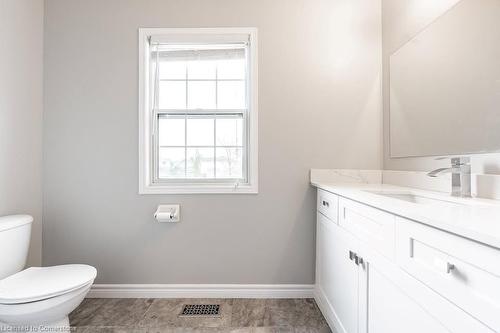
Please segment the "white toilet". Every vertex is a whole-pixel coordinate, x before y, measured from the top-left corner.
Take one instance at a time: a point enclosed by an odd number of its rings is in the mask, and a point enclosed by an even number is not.
[[[68,315],[80,304],[88,292],[96,276],[97,272],[95,268],[87,265],[66,265],[47,267],[34,267],[23,270],[26,261],[30,239],[32,217],[27,215],[14,215],[10,216],[0,217],[0,332],[26,332],[55,331],[59,332],[70,331]]]

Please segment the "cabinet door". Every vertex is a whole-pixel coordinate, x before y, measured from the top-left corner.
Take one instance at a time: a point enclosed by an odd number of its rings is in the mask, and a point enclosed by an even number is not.
[[[464,333],[492,333],[493,331],[475,318],[471,316],[458,307],[403,271],[397,266],[383,257],[372,253],[368,254],[363,266],[360,270],[360,316],[359,333],[419,333],[426,332],[439,333],[443,332]],[[368,249],[361,247],[363,252],[367,253]]]
[[[397,333],[401,332],[410,333],[419,333],[426,332],[441,333],[450,332],[441,323],[422,308],[405,294],[387,278],[379,272],[373,266],[369,266],[368,289],[368,333]]]
[[[358,333],[358,267],[349,257],[349,251],[355,251],[356,245],[356,240],[348,233],[340,228],[332,221],[318,213],[317,218],[317,240],[318,244],[317,253],[318,257],[317,281],[318,291],[321,297],[327,300],[327,306],[332,313],[334,325],[340,332],[351,333]]]

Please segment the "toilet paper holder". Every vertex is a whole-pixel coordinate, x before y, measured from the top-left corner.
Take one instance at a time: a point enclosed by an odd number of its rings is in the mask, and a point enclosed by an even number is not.
[[[180,205],[176,204],[171,204],[167,205],[159,205],[154,215],[155,219],[159,222],[180,222]]]

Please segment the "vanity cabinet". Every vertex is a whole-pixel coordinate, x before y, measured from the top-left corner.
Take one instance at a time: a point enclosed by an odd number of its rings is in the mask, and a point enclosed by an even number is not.
[[[338,215],[328,210],[330,218],[318,207],[324,203],[318,199],[316,259],[316,276],[315,297],[319,307],[332,328],[341,333],[416,333],[427,332],[431,333],[452,332],[466,333],[499,332],[495,314],[499,314],[497,306],[500,298],[498,292],[499,283],[491,284],[497,273],[498,263],[488,265],[490,274],[469,273],[472,268],[467,266],[467,276],[474,280],[468,283],[456,281],[448,281],[446,266],[451,257],[439,257],[442,263],[434,259],[431,248],[453,251],[454,241],[469,241],[412,221],[405,220],[383,211],[319,189],[318,198],[328,197],[338,209]],[[438,278],[429,273],[429,264],[444,270]],[[469,248],[465,247],[455,254],[462,258],[467,253],[475,253]],[[427,235],[425,231],[443,233],[442,237],[452,237],[447,239]],[[494,250],[490,252],[484,249],[482,255],[500,253]],[[421,243],[430,245],[423,250]],[[460,267],[465,267],[460,261]]]

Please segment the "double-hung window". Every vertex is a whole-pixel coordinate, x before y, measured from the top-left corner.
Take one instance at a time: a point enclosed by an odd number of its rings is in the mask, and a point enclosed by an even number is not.
[[[257,77],[256,30],[252,28],[211,28],[207,29],[139,29],[139,59],[140,98],[139,112],[140,132],[139,145],[140,193],[257,193]]]

